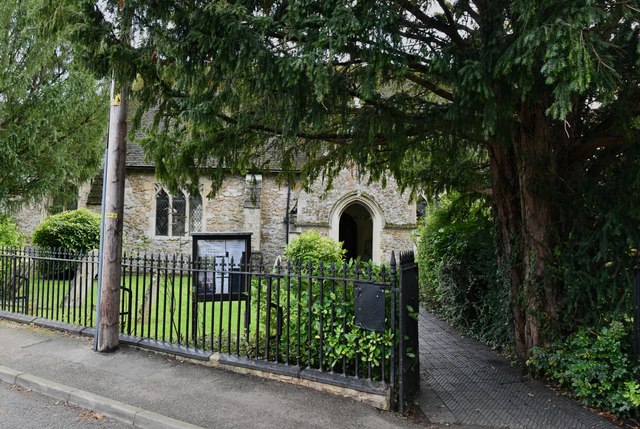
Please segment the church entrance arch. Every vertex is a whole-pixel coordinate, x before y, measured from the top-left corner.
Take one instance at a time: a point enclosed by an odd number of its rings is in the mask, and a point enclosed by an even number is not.
[[[339,241],[344,242],[343,246],[346,251],[346,257],[349,259],[360,257],[361,260],[368,261],[372,259],[372,251],[373,227],[372,216],[365,207],[358,203],[352,203],[341,213],[339,224]]]
[[[353,258],[359,257],[364,261],[372,260],[376,263],[381,263],[381,257],[380,240],[383,222],[382,212],[372,199],[355,193],[344,197],[334,205],[330,215],[330,237],[335,240],[344,242],[343,247],[346,251],[346,258]]]

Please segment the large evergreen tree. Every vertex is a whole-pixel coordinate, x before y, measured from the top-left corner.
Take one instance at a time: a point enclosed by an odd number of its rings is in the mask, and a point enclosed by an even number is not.
[[[516,351],[523,360],[532,346],[544,344],[553,332],[563,288],[549,273],[556,244],[572,226],[562,210],[586,177],[630,155],[638,144],[639,48],[638,41],[640,2],[603,0],[473,0],[453,1],[387,0],[275,1],[125,0],[135,28],[133,47],[118,43],[108,18],[117,1],[67,0],[67,6],[82,6],[70,20],[81,23],[76,34],[86,47],[86,59],[98,70],[114,64],[120,74],[133,80],[142,109],[156,108],[156,124],[145,143],[163,178],[178,186],[207,173],[219,184],[222,169],[202,170],[187,168],[207,164],[240,169],[264,167],[275,147],[284,170],[300,165],[305,177],[330,176],[348,162],[355,162],[379,178],[391,172],[403,185],[437,192],[450,188],[490,192],[498,231],[499,259],[512,297]],[[55,1],[50,16],[65,16]]]
[[[5,210],[58,195],[94,175],[103,153],[103,137],[106,124],[106,99],[101,95],[95,79],[75,64],[69,45],[60,38],[45,35],[39,25],[39,17],[36,13],[37,1],[4,0],[0,5],[0,209]]]

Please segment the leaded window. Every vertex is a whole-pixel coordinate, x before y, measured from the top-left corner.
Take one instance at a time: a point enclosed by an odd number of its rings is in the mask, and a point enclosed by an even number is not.
[[[173,196],[172,229],[172,235],[184,235],[186,231],[186,200],[183,192],[179,190],[178,194]]]
[[[183,191],[179,191],[176,195],[169,195],[164,189],[160,188],[156,195],[156,209],[155,230],[157,236],[181,236],[185,235],[189,232],[194,232],[201,231],[202,227],[203,209],[202,196],[199,194],[190,194],[188,200]]]
[[[162,189],[156,194],[156,235],[163,236],[169,235],[169,226],[170,206],[170,202],[168,194]]]
[[[202,216],[203,212],[202,205],[202,196],[198,193],[196,194],[191,194],[189,201],[189,228],[191,232],[200,232],[202,229]]]

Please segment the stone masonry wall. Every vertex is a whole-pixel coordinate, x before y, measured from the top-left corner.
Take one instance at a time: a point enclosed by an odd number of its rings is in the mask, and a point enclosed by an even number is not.
[[[29,240],[30,238],[36,228],[47,216],[47,211],[44,204],[33,204],[20,209],[14,213],[8,213],[16,223],[20,232],[26,235]]]
[[[138,249],[146,251],[168,253],[180,253],[191,254],[192,240],[188,232],[183,236],[156,236],[155,229],[155,196],[161,186],[155,177],[153,171],[128,171],[125,186],[125,216],[124,220],[125,242],[125,247],[131,249]],[[244,216],[242,204],[244,195],[244,179],[236,176],[227,179],[217,196],[213,199],[207,199],[206,195],[210,189],[210,182],[203,180],[201,187],[203,198],[203,207],[202,232],[216,232],[243,231],[244,221]]]
[[[389,263],[391,251],[402,251],[415,249],[412,237],[412,232],[416,227],[416,207],[415,202],[410,201],[408,195],[400,192],[396,182],[393,178],[388,178],[385,188],[380,182],[368,183],[368,176],[358,178],[355,168],[343,170],[334,180],[333,189],[325,191],[326,184],[320,180],[312,184],[310,192],[300,191],[296,192],[297,209],[296,222],[292,232],[299,233],[309,230],[316,230],[323,234],[327,235],[338,225],[331,225],[331,215],[334,208],[347,198],[367,204],[375,206],[382,214],[380,237],[379,242],[380,258],[379,263]]]
[[[277,185],[274,177],[268,176],[263,179],[261,211],[262,222],[261,231],[261,250],[265,263],[271,265],[278,256],[283,254],[286,241],[286,226],[285,222],[287,199],[287,185]]]
[[[400,193],[394,180],[389,178],[386,188],[377,183],[368,184],[366,176],[360,180],[352,169],[344,169],[334,181],[333,190],[325,191],[323,181],[314,182],[309,193],[294,185],[291,190],[290,208],[298,210],[291,218],[289,239],[306,230],[316,230],[325,235],[330,235],[332,210],[346,198],[362,198],[382,211],[382,225],[379,242],[381,255],[380,262],[388,263],[391,250],[397,251],[414,249],[411,234],[416,224],[415,203],[409,201],[408,196]],[[272,265],[277,256],[282,255],[286,241],[286,227],[287,185],[277,185],[275,177],[269,175],[261,176],[228,176],[217,196],[212,199],[205,198],[210,189],[210,182],[204,180],[201,189],[203,197],[202,232],[252,232],[252,249],[264,256],[266,266]],[[151,169],[128,169],[125,183],[124,245],[126,249],[158,253],[191,253],[192,240],[189,234],[179,237],[155,236],[155,196],[160,186]],[[46,213],[44,209],[36,206],[24,209],[16,218],[22,231],[30,234]],[[79,206],[100,213],[100,205],[86,205],[86,197],[90,188],[88,184],[80,187]]]
[[[416,216],[415,203],[409,201],[409,195],[400,192],[396,182],[393,178],[388,178],[386,188],[380,182],[374,182],[368,185],[368,176],[359,179],[355,168],[343,170],[334,180],[334,185],[331,190],[325,191],[325,182],[318,180],[312,184],[310,194],[303,191],[299,192],[297,222],[302,225],[313,224],[328,225],[330,213],[335,204],[347,195],[356,193],[367,196],[374,200],[384,214],[384,224],[390,225],[416,227]]]
[[[396,228],[398,229],[393,228],[387,228],[382,232],[381,243],[382,257],[381,262],[386,264],[390,262],[391,251],[395,252],[396,263],[399,263],[399,251],[407,251],[414,250],[415,246],[412,236],[413,231],[415,228],[406,227]]]

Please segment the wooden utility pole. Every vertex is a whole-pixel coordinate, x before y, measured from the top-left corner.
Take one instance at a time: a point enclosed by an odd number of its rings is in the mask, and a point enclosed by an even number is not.
[[[105,171],[102,218],[100,295],[97,322],[96,335],[94,347],[98,352],[110,352],[116,350],[119,346],[120,290],[121,276],[122,248],[126,151],[127,119],[128,111],[128,82],[118,80],[115,72],[112,78],[109,124],[108,153]],[[119,0],[119,37],[128,44],[131,30],[129,17],[125,16],[124,10],[125,0]],[[120,92],[116,92],[116,86],[120,86]]]
[[[108,352],[116,350],[119,346],[119,321],[123,220],[126,147],[127,121],[127,100],[128,96],[126,87],[123,83],[121,93],[116,93],[112,90],[109,127],[108,152],[106,171],[104,210],[104,230],[102,260],[101,288],[97,342],[97,350],[101,352]]]

